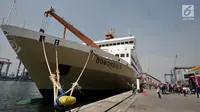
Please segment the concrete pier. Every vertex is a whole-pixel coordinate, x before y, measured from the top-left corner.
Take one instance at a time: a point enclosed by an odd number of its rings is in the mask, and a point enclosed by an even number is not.
[[[80,107],[76,108],[70,111],[75,112],[109,112],[113,111],[113,112],[115,111],[127,109],[129,106],[127,105],[131,105],[135,100],[137,96],[138,95],[134,95],[133,96],[132,91],[128,91],[130,92],[121,93],[123,94],[116,95],[112,97],[107,98],[93,103]]]
[[[158,97],[155,89],[151,89],[153,90],[144,90],[146,91],[146,95],[140,94],[132,95],[132,91],[126,92],[109,98],[92,103],[84,106],[73,109],[71,112],[199,112],[200,110],[200,98],[196,98],[196,95],[192,95],[185,97],[183,95],[173,94],[166,95],[162,95],[162,97],[160,100]]]

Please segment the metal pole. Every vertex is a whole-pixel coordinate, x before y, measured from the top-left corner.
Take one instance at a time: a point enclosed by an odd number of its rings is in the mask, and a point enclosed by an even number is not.
[[[18,76],[20,69],[20,68],[22,61],[20,59],[17,71],[16,77],[18,77]]]
[[[14,0],[11,8],[7,17],[6,25],[9,21],[9,19],[14,6],[16,2],[16,0]]]
[[[0,64],[0,77],[1,75],[2,69],[4,64]]]
[[[25,28],[26,22],[25,20],[23,27],[24,28]]]
[[[8,62],[6,71],[5,75],[8,76],[8,74],[9,68],[11,63],[9,62]]]
[[[137,77],[136,81],[137,85],[137,90],[140,90],[140,81]]]
[[[22,75],[24,78],[25,74],[24,76],[25,72],[25,67],[24,65],[23,71],[23,75]]]

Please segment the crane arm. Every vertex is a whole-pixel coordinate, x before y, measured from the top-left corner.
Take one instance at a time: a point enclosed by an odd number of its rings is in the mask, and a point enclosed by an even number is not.
[[[85,43],[87,44],[85,45],[90,45],[90,46],[95,48],[99,48],[100,47],[96,44],[88,37],[81,32],[66,21],[62,18],[60,17],[56,14],[54,9],[52,7],[51,9],[45,12],[45,14],[49,15],[47,14],[49,14],[53,17],[68,29],[81,40]]]

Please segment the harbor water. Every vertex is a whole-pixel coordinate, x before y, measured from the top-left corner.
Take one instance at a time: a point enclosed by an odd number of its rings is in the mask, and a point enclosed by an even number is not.
[[[54,111],[51,106],[42,106],[40,102],[36,102],[32,104],[28,104],[22,105],[17,104],[16,105],[17,101],[26,100],[24,99],[42,98],[42,97],[37,88],[34,82],[28,82],[10,81],[0,81],[0,86],[1,90],[0,93],[0,104],[1,102],[0,108],[0,112],[49,112]]]
[[[29,104],[17,104],[17,102],[25,100],[42,98],[42,96],[36,86],[34,82],[29,82],[11,81],[0,81],[0,89],[1,87],[0,96],[0,104],[1,102],[0,108],[0,112],[55,112],[55,111],[52,105],[43,105],[41,104],[41,100],[39,100],[33,103]],[[78,100],[76,104],[71,108],[74,108],[80,106],[97,101],[120,93],[123,91],[118,91],[104,92],[98,91],[88,92],[84,91],[84,96],[80,96],[80,98],[77,98]]]

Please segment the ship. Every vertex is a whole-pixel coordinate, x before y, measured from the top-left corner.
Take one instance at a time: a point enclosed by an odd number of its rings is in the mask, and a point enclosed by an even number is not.
[[[7,24],[2,24],[1,28],[8,41],[15,52],[24,65],[32,79],[35,83],[37,87],[42,95],[44,99],[48,99],[50,95],[47,95],[53,88],[51,80],[49,78],[49,73],[47,65],[45,59],[42,45],[42,41],[44,42],[46,53],[48,60],[49,65],[52,73],[56,74],[56,63],[55,44],[57,45],[58,59],[58,66],[60,74],[60,83],[63,89],[66,90],[70,89],[72,85],[79,76],[84,66],[86,61],[89,54],[91,54],[88,61],[87,65],[78,83],[81,88],[81,92],[88,91],[117,91],[115,90],[125,91],[130,90],[132,84],[136,84],[136,80],[137,76],[142,70],[142,69],[136,54],[135,49],[136,40],[134,36],[122,37],[115,38],[112,32],[107,32],[105,40],[95,41],[91,44],[91,40],[89,45],[87,42],[81,43],[46,34],[42,28],[38,31],[34,31],[30,29]],[[78,30],[69,23],[64,27],[67,28],[78,37],[85,36]],[[62,19],[66,23],[62,18],[58,18],[59,23]],[[55,14],[54,12],[51,13]]]

